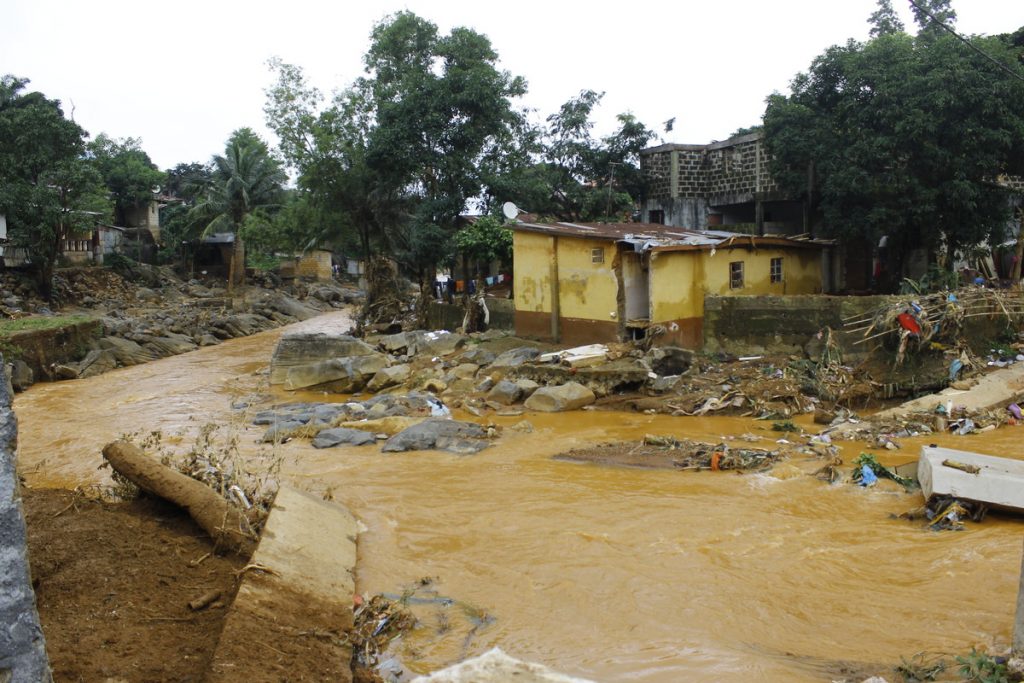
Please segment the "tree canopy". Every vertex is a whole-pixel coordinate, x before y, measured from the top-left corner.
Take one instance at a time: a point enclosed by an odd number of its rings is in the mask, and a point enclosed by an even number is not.
[[[240,232],[247,219],[256,211],[278,208],[283,195],[283,186],[287,178],[279,162],[273,157],[264,141],[248,128],[242,128],[233,132],[226,145],[224,155],[215,155],[211,163],[212,169],[210,179],[195,205],[189,212],[189,220],[205,234],[232,232],[234,248],[229,270],[229,288],[240,281],[244,275],[244,256],[243,237]]]
[[[984,240],[1000,241],[1010,213],[1007,190],[995,181],[1003,173],[1020,173],[1024,162],[1024,83],[988,59],[1019,69],[1008,37],[975,36],[970,40],[982,53],[972,49],[922,15],[929,23],[916,37],[905,34],[894,23],[884,0],[873,21],[872,40],[831,47],[792,81],[791,95],[770,95],[764,119],[766,138],[773,160],[773,173],[785,190],[809,200],[833,234],[876,239],[885,233],[898,254],[915,245],[951,253]],[[934,14],[949,20],[954,16],[946,1],[933,0],[924,4]]]
[[[109,219],[111,209],[99,173],[84,156],[87,131],[65,117],[59,101],[47,99],[41,92],[25,92],[29,80],[8,75],[0,77],[0,214],[7,216],[8,238],[12,246],[25,249],[35,270],[41,292],[48,298],[52,295],[52,275],[63,241],[91,229],[99,218]]]
[[[120,225],[127,225],[125,213],[131,209],[147,206],[154,198],[154,191],[160,189],[167,176],[157,168],[143,149],[140,139],[131,137],[118,139],[113,138],[102,132],[87,145],[87,153],[94,166],[100,173],[114,203],[117,216],[115,220]]]

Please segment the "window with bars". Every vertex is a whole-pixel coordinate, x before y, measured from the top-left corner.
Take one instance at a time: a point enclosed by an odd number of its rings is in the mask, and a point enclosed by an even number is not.
[[[592,264],[600,264],[605,262],[604,247],[601,248],[593,248],[591,252],[592,260]]]
[[[736,262],[730,262],[730,289],[742,289],[744,286],[744,261],[738,261]]]
[[[770,283],[781,283],[783,280],[783,257],[778,257],[776,258],[772,258],[770,264]]]

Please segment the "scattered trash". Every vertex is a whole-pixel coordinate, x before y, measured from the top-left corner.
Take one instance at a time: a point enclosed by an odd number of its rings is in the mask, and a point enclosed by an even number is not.
[[[878,480],[870,465],[866,464],[862,464],[859,471],[855,475],[854,479],[860,486],[867,487],[874,486]]]
[[[885,478],[893,480],[908,491],[918,488],[917,484],[912,478],[899,475],[894,471],[880,464],[873,455],[862,452],[853,463],[855,468],[852,477],[853,482],[863,486],[870,486],[876,483],[878,478]]]

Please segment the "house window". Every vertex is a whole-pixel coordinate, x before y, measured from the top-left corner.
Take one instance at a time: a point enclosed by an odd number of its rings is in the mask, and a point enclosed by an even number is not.
[[[776,258],[772,258],[770,264],[770,283],[779,283],[783,281],[783,257],[778,257]]]
[[[664,224],[664,210],[650,210],[648,216],[648,222],[652,224]]]
[[[730,289],[742,289],[744,286],[744,261],[738,261],[736,262],[730,262]]]
[[[594,264],[599,264],[604,263],[605,259],[604,254],[604,247],[600,248],[593,248],[591,252],[592,262]]]

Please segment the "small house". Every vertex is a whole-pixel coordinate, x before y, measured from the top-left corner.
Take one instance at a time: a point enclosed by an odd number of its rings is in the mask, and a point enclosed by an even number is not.
[[[574,345],[651,337],[658,344],[698,348],[702,345],[704,295],[812,294],[830,290],[829,260],[825,252],[833,243],[796,237],[758,236],[713,230],[693,230],[653,224],[593,224],[517,222],[513,224],[515,330],[518,335]]]

